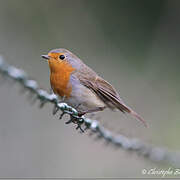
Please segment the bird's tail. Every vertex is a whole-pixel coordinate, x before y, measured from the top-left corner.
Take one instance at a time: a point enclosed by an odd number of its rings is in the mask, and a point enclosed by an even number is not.
[[[123,112],[126,112],[130,114],[137,119],[143,123],[145,127],[148,127],[146,122],[139,114],[134,111],[129,107],[123,103],[121,102],[119,107],[117,108]]]
[[[134,111],[130,109],[130,112],[129,113],[137,119],[141,121],[144,125],[146,127],[148,127],[146,121],[138,114]]]

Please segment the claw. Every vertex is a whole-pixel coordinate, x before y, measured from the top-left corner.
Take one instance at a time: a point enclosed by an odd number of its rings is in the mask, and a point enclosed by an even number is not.
[[[76,130],[80,129],[83,134],[84,132],[85,131],[81,128],[81,124],[78,124],[76,128]]]
[[[82,126],[83,122],[84,122],[83,119],[78,119],[74,117],[73,116],[74,123],[78,124],[77,125],[76,130],[80,129],[81,132],[84,133],[84,131],[81,126]],[[81,120],[81,121],[80,122],[80,120]]]
[[[73,122],[72,118],[70,118],[70,120],[66,122],[65,123],[65,124],[69,124]]]
[[[62,113],[59,118],[59,119],[63,119],[62,118],[66,113],[67,112],[62,112]]]
[[[80,117],[86,114],[85,112],[78,112],[78,116]]]

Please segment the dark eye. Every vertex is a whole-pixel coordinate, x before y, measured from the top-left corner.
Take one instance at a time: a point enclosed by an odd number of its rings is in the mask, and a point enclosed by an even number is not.
[[[59,57],[61,60],[65,59],[65,56],[64,55],[60,55]]]

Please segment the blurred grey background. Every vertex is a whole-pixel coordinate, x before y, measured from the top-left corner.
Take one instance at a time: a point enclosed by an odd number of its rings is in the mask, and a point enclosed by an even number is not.
[[[130,138],[135,137],[152,144],[166,147],[173,150],[179,150],[180,126],[180,97],[179,93],[180,89],[179,80],[180,73],[179,69],[180,61],[180,0],[153,0],[149,1],[141,0],[53,0],[0,0],[0,54],[4,56],[8,63],[25,70],[28,74],[38,82],[42,88],[49,90],[49,70],[48,65],[40,56],[52,49],[62,47],[71,50],[98,73],[115,86],[126,103],[144,117],[150,128],[144,128],[142,124],[129,116],[108,111],[100,113],[100,123],[115,133],[120,133]],[[144,177],[141,173],[142,168],[163,167],[143,159],[134,154],[130,154],[112,146],[106,146],[103,140],[96,141],[94,136],[89,136],[88,132],[82,134],[75,130],[74,125],[64,125],[65,120],[59,121],[57,116],[52,116],[52,104],[46,105],[42,110],[38,109],[38,102],[31,107],[25,95],[20,95],[20,87],[16,85],[12,86],[6,83],[0,85],[0,177],[128,177]]]

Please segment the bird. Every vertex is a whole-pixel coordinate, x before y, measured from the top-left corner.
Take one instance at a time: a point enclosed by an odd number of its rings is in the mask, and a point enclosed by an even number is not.
[[[137,113],[127,106],[121,98],[119,94],[112,85],[101,77],[93,70],[88,66],[77,56],[73,53],[66,49],[63,48],[53,49],[53,50],[49,51],[47,55],[41,55],[41,57],[47,60],[49,65],[50,71],[50,81],[51,87],[54,93],[64,100],[64,102],[73,107],[78,111],[78,115],[80,116],[84,115],[88,113],[92,113],[102,111],[107,108],[114,110],[118,110],[124,113],[128,113],[132,115],[135,119],[139,120],[147,127],[146,121]]]

